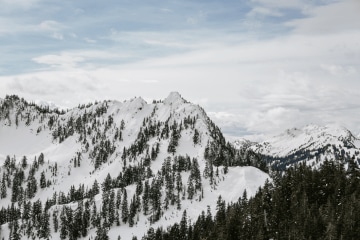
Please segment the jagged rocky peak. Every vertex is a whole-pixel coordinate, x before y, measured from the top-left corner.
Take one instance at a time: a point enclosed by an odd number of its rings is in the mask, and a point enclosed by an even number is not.
[[[147,105],[147,102],[141,97],[135,97],[128,101],[125,101],[124,103],[127,109],[136,109],[141,108],[146,105]]]
[[[243,138],[238,138],[240,139],[236,139],[233,143],[233,146],[237,149],[245,148],[249,148],[251,146],[256,144],[256,142],[253,142],[247,139]]]
[[[130,102],[131,102],[144,105],[144,104],[148,104],[147,103],[142,97],[136,97],[130,100]]]
[[[313,139],[319,139],[317,140],[329,138],[342,140],[340,139],[352,140],[354,137],[350,131],[344,127],[336,124],[329,124],[324,126],[320,126],[315,124],[310,124],[300,128],[296,128],[288,129],[284,132],[283,133],[273,137],[273,139],[283,139],[305,137],[310,137]],[[269,140],[270,142],[273,140]]]
[[[182,97],[179,92],[173,91],[175,92],[172,92],[168,95],[169,96],[165,98],[163,102],[166,104],[173,105],[179,103],[184,103],[188,102],[184,99]]]
[[[303,132],[307,135],[319,138],[325,138],[323,137],[333,138],[337,139],[341,141],[347,141],[351,142],[355,140],[355,138],[351,132],[347,129],[344,127],[337,124],[329,124],[324,126],[320,126],[312,124],[308,125],[303,128]]]
[[[312,124],[299,128],[295,128],[289,129],[282,133],[267,140],[267,141],[251,146],[255,151],[266,156],[270,156],[268,162],[279,169],[284,169],[284,167],[305,160],[310,166],[318,166],[323,160],[328,159],[341,160],[353,158],[357,159],[360,146],[360,141],[346,128],[337,124],[330,124],[322,126]],[[290,156],[291,161],[287,161]]]

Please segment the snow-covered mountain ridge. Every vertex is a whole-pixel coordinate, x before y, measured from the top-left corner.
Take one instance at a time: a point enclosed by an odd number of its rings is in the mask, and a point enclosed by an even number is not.
[[[256,165],[258,160],[252,151],[237,151],[226,142],[220,130],[208,117],[202,108],[183,99],[179,93],[173,92],[166,99],[149,103],[139,97],[124,102],[106,101],[87,104],[65,111],[29,103],[16,96],[8,96],[0,102],[0,206],[7,210],[0,211],[1,237],[7,239],[16,237],[14,232],[19,232],[23,239],[36,238],[47,238],[49,233],[53,239],[85,239],[106,234],[115,240],[119,235],[124,239],[130,239],[134,236],[140,238],[150,226],[166,226],[180,220],[183,211],[187,210],[189,220],[195,220],[208,206],[215,212],[216,200],[220,194],[226,202],[237,201],[245,189],[249,195],[253,195],[269,176],[253,166],[240,167],[246,165]],[[32,213],[38,204],[43,208],[37,217],[28,219],[24,206],[29,206]]]
[[[341,126],[335,125],[318,126],[318,125],[311,124],[301,128],[295,128],[289,129],[280,134],[260,143],[256,143],[246,142],[246,146],[261,154],[268,163],[282,168],[301,161],[306,160],[308,164],[314,166],[320,164],[325,158],[329,160],[343,160],[346,162],[352,158],[356,161],[360,162],[360,158],[359,154],[360,150],[360,140],[356,137],[347,129]],[[244,140],[235,142],[235,146],[242,147]]]
[[[332,145],[338,145],[352,147],[356,147],[355,144],[357,144],[357,140],[350,131],[343,127],[335,125],[318,126],[316,125],[308,125],[302,128],[295,128],[286,130],[285,132],[272,138],[257,146],[257,147],[262,148],[262,153],[264,154],[282,157],[295,153],[297,150],[302,149],[315,150],[323,147],[329,144]]]

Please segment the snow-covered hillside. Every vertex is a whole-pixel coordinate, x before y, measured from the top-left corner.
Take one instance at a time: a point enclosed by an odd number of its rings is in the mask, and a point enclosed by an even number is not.
[[[141,238],[150,226],[164,226],[180,221],[183,211],[187,210],[189,220],[195,220],[201,212],[207,210],[207,204],[214,212],[217,198],[220,194],[225,201],[236,201],[246,189],[248,195],[253,195],[269,176],[255,167],[239,167],[245,165],[256,165],[256,156],[248,151],[238,151],[226,142],[218,127],[214,125],[200,106],[187,102],[179,93],[173,92],[166,99],[149,103],[139,97],[124,102],[110,101],[91,103],[65,111],[29,103],[15,96],[8,96],[0,102],[0,206],[7,210],[0,211],[1,238],[8,239],[15,236],[18,231],[22,239],[35,238],[47,238],[50,234],[53,239],[84,239],[108,234],[112,240],[120,236],[124,239],[130,239],[134,236]],[[41,203],[38,216],[31,216]],[[30,214],[25,210],[30,205]]]
[[[346,164],[351,157],[356,161],[360,161],[360,141],[350,131],[343,127],[336,125],[316,126],[318,125],[308,125],[302,128],[296,128],[290,129],[261,143],[253,143],[250,147],[256,152],[265,156],[264,158],[271,164],[280,167],[288,166],[294,163],[305,160],[310,165],[315,166],[320,164],[325,158],[329,160],[343,160]]]

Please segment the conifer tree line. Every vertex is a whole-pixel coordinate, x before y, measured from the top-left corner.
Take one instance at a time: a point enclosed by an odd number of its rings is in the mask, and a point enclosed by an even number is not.
[[[3,110],[0,115],[0,119],[7,119],[9,125],[13,124],[10,112],[16,112],[16,116],[20,116],[20,121],[33,122],[38,121],[40,125],[37,130],[38,133],[45,129],[49,129],[52,133],[53,139],[61,143],[71,136],[75,136],[82,146],[82,151],[70,161],[74,167],[80,167],[82,160],[82,154],[88,153],[96,170],[104,164],[109,162],[111,156],[114,154],[117,147],[123,140],[123,132],[127,126],[123,119],[118,122],[114,120],[114,114],[108,114],[109,101],[105,101],[98,103],[78,106],[78,110],[76,114],[71,114],[65,118],[61,117],[66,113],[64,111],[50,110],[27,102],[14,95],[12,96],[7,96],[1,104],[0,109]],[[123,147],[121,157],[125,168],[132,162],[137,161],[141,158],[145,163],[145,165],[150,165],[150,160],[155,160],[159,152],[161,140],[169,140],[167,148],[168,153],[175,155],[177,147],[183,131],[190,129],[192,132],[193,145],[197,145],[201,144],[206,145],[205,156],[207,160],[209,167],[214,166],[239,166],[250,165],[258,167],[263,170],[266,170],[266,166],[257,155],[248,149],[237,150],[230,144],[226,142],[219,128],[207,117],[205,117],[211,137],[211,141],[207,142],[202,142],[201,132],[195,127],[198,121],[199,114],[192,116],[188,116],[178,120],[177,115],[173,112],[166,121],[162,122],[153,118],[156,112],[157,106],[155,106],[150,116],[144,118],[136,139],[129,147]],[[156,138],[155,144],[149,144],[149,140]],[[200,107],[200,113],[205,115],[205,112]]]
[[[193,224],[184,220],[166,229],[150,229],[142,239],[147,240],[185,239],[190,240],[212,239],[216,240],[223,239],[233,240],[242,239],[345,239],[354,240],[360,238],[360,171],[358,165],[352,160],[346,170],[341,162],[325,161],[323,165],[317,170],[303,164],[290,168],[284,172],[276,172],[272,182],[268,181],[259,189],[254,197],[248,198],[246,193],[235,203],[225,204],[220,195],[217,203],[216,214],[212,216],[211,211],[203,212]]]
[[[38,192],[45,190],[52,186],[58,173],[57,163],[49,163],[42,152],[32,160],[25,156],[20,159],[7,156],[3,166],[0,170],[0,199],[10,198],[11,204],[0,209],[0,225],[8,223],[10,231],[9,239],[19,239],[22,235],[31,238],[50,238],[51,229],[60,234],[61,239],[75,239],[86,236],[91,228],[97,228],[97,239],[106,239],[107,232],[111,227],[126,224],[132,227],[137,223],[139,214],[144,214],[152,224],[158,221],[169,207],[174,206],[180,211],[182,207],[181,203],[184,199],[201,201],[204,196],[202,182],[204,177],[209,179],[211,185],[215,185],[219,178],[219,171],[226,173],[229,166],[246,165],[257,165],[259,160],[256,155],[247,150],[236,150],[226,142],[219,128],[207,118],[211,141],[202,142],[202,134],[196,127],[200,115],[187,116],[177,122],[176,113],[172,113],[167,121],[161,122],[152,117],[156,111],[156,106],[151,116],[145,118],[134,142],[128,147],[124,147],[116,160],[122,162],[123,167],[117,176],[107,176],[103,183],[96,182],[90,187],[86,187],[82,184],[70,188],[68,192],[54,192],[52,197],[43,202],[35,198]],[[0,105],[0,120],[4,120],[7,125],[17,127],[21,124],[29,125],[35,122],[39,123],[37,134],[46,129],[50,130],[54,141],[61,143],[71,136],[75,136],[83,148],[68,161],[72,168],[78,168],[84,163],[83,155],[88,153],[95,170],[112,160],[117,147],[124,139],[123,133],[127,123],[123,120],[116,122],[112,114],[108,115],[108,101],[92,104],[78,106],[79,113],[63,117],[67,112],[41,107],[12,95],[5,98]],[[198,159],[180,155],[177,150],[182,133],[186,130],[190,131],[193,145],[206,145],[205,158],[207,168],[201,173]],[[163,140],[169,141],[166,150],[172,157],[165,158],[161,169],[158,173],[152,171],[151,165],[158,157]],[[132,184],[136,184],[136,193],[128,197],[126,187]],[[94,198],[101,193],[101,208],[97,207]],[[189,173],[187,179],[182,179],[185,172]],[[151,144],[149,143],[151,139],[157,139]],[[72,175],[70,169],[67,175]]]
[[[161,170],[155,174],[149,173],[142,167],[135,168],[128,174],[126,170],[123,175],[121,171],[118,177],[113,178],[108,174],[101,186],[96,180],[90,189],[81,184],[77,188],[72,185],[68,193],[61,192],[54,192],[52,198],[47,199],[45,203],[38,200],[33,199],[37,191],[48,186],[42,171],[39,181],[33,176],[44,163],[44,155],[42,154],[30,165],[22,161],[22,164],[15,164],[16,160],[8,156],[2,169],[3,175],[1,185],[4,189],[3,198],[5,198],[10,187],[12,203],[7,208],[2,207],[0,211],[0,226],[8,222],[10,231],[9,239],[17,239],[22,236],[49,239],[51,229],[59,233],[61,239],[76,239],[87,236],[89,229],[97,228],[97,239],[105,239],[108,231],[111,227],[126,224],[131,228],[137,223],[139,214],[144,214],[152,224],[157,222],[169,206],[176,206],[180,211],[181,207],[181,200],[198,198],[201,202],[202,192],[201,175],[197,159],[188,157],[177,156],[173,158],[169,157],[164,160]],[[136,190],[134,195],[128,196],[126,187],[131,184],[136,184]],[[190,172],[188,180],[188,186],[182,181],[182,172]],[[101,193],[101,207],[99,210],[94,197]],[[24,166],[28,169],[29,179],[25,180]],[[75,203],[77,208],[71,207]]]
[[[322,239],[360,239],[357,229],[359,229],[359,169],[355,157],[348,154],[345,148],[329,145],[314,152],[300,152],[283,159],[264,158],[248,148],[236,149],[226,141],[220,130],[210,119],[206,118],[209,138],[205,138],[199,124],[199,114],[193,114],[179,119],[174,111],[166,121],[160,121],[153,117],[156,113],[156,105],[150,116],[144,118],[137,135],[132,143],[123,147],[128,122],[114,118],[114,114],[108,114],[109,101],[79,106],[77,114],[40,107],[15,96],[7,96],[0,106],[0,119],[10,126],[30,125],[34,122],[39,123],[38,133],[46,129],[50,130],[54,141],[61,143],[72,135],[80,143],[81,148],[69,161],[69,176],[72,169],[81,167],[85,161],[93,167],[91,174],[114,161],[121,161],[121,167],[116,175],[108,174],[103,182],[94,181],[93,186],[74,185],[66,192],[54,191],[53,196],[42,202],[36,197],[39,192],[47,190],[56,183],[53,177],[59,176],[57,163],[50,163],[44,154],[39,154],[32,159],[27,156],[7,156],[3,165],[0,169],[0,198],[10,201],[10,205],[0,208],[0,225],[8,225],[10,232],[9,236],[0,235],[6,239],[34,238],[51,239],[50,233],[54,231],[63,239],[77,239],[88,236],[89,230],[96,229],[96,239],[108,239],[108,231],[113,227],[123,225],[133,227],[137,225],[140,217],[146,217],[147,221],[152,224],[160,220],[166,210],[174,207],[179,211],[183,209],[182,201],[201,201],[204,197],[203,185],[208,183],[215,189],[223,174],[227,174],[231,166],[254,166],[268,172],[268,163],[273,165],[273,181],[265,184],[254,197],[247,198],[246,194],[235,203],[225,203],[220,196],[217,203],[217,213],[212,216],[210,209],[203,213],[196,222],[190,223],[185,210],[181,222],[167,229],[149,229],[148,233],[143,239]],[[317,157],[329,150],[334,152],[336,161],[327,161],[317,170],[303,164],[287,169],[288,165],[310,158]],[[204,159],[191,157],[178,151],[179,142],[186,134],[190,134],[190,145],[205,147]],[[154,161],[163,161],[160,170],[156,172],[151,168]],[[159,160],[160,151],[168,156]],[[136,188],[135,192],[128,191],[131,184]],[[200,169],[199,163],[205,162],[205,169]]]
[[[320,163],[322,159],[321,157],[327,153],[331,152],[336,160],[347,164],[354,160],[360,166],[360,151],[356,150],[352,155],[349,150],[349,149],[354,146],[350,143],[348,139],[344,139],[343,142],[344,146],[332,144],[328,144],[322,147],[315,150],[310,151],[309,149],[305,150],[297,150],[290,154],[284,157],[279,157],[269,156],[265,155],[261,156],[263,162],[267,165],[271,165],[272,169],[284,171],[287,167],[303,161],[308,161],[314,159],[316,160],[312,162],[312,167]]]

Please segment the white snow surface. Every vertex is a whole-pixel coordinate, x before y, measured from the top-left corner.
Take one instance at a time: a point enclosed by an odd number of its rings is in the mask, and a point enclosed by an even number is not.
[[[305,149],[312,150],[320,148],[326,146],[327,144],[339,146],[339,145],[343,146],[345,141],[352,143],[355,147],[358,146],[358,139],[354,137],[350,131],[343,127],[336,125],[332,125],[320,126],[312,124],[313,125],[308,125],[302,128],[295,128],[289,129],[279,135],[273,137],[261,143],[252,146],[253,149],[267,155],[281,157],[287,156],[301,149]]]
[[[206,214],[207,206],[210,206],[213,217],[216,212],[216,203],[219,196],[228,203],[237,201],[243,194],[245,189],[248,197],[254,195],[260,186],[262,186],[269,177],[268,175],[256,168],[252,167],[229,167],[229,173],[221,176],[218,180],[217,186],[214,190],[208,183],[204,183],[204,198],[200,202],[198,199],[190,200],[186,199],[181,202],[182,206],[182,210],[177,210],[175,206],[170,206],[163,216],[162,219],[154,224],[150,225],[149,221],[146,216],[140,215],[139,217],[140,221],[132,228],[130,228],[126,225],[112,228],[109,232],[110,239],[117,239],[118,235],[120,235],[122,239],[130,239],[134,236],[137,236],[140,240],[149,227],[153,227],[155,229],[161,227],[165,229],[177,222],[180,222],[183,211],[186,210],[188,219],[190,222],[194,223],[203,210]],[[134,188],[132,188],[132,192],[135,192]]]
[[[42,132],[38,134],[36,133],[36,129],[27,127],[22,124],[17,127],[10,127],[0,122],[0,163],[3,163],[1,154],[5,153],[10,156],[17,155],[19,156],[24,155],[31,155],[35,154],[44,150],[52,145],[52,138],[48,133]]]
[[[31,201],[41,200],[44,204],[47,199],[52,197],[54,192],[61,192],[67,193],[73,184],[77,189],[80,183],[90,188],[96,179],[101,184],[109,173],[114,179],[122,170],[123,164],[121,157],[124,147],[128,148],[136,139],[145,118],[163,122],[168,121],[171,125],[175,120],[179,122],[189,115],[193,117],[198,116],[195,125],[200,135],[199,144],[194,145],[192,139],[194,132],[191,128],[182,130],[176,155],[189,156],[198,159],[201,174],[205,167],[204,152],[206,145],[209,140],[208,119],[205,113],[199,106],[189,103],[181,97],[179,93],[173,92],[162,102],[149,104],[141,98],[135,98],[126,102],[111,101],[107,102],[108,108],[107,112],[99,121],[107,120],[109,116],[113,117],[115,126],[119,126],[121,121],[124,120],[123,140],[115,143],[116,149],[113,155],[109,156],[109,161],[101,166],[98,170],[94,171],[94,161],[89,156],[89,152],[84,152],[83,145],[78,141],[79,134],[74,134],[60,143],[53,140],[52,131],[47,126],[48,119],[52,114],[47,115],[45,120],[38,119],[33,111],[30,115],[33,120],[28,127],[22,119],[16,127],[15,123],[15,113],[10,114],[10,120],[0,121],[0,165],[2,166],[6,156],[15,157],[18,164],[25,155],[29,164],[42,153],[45,155],[45,162],[35,174],[36,179],[40,179],[40,175],[43,170],[46,175],[46,179],[50,179],[52,184],[50,187],[38,190],[35,196]],[[194,222],[202,211],[206,211],[208,204],[215,215],[216,202],[220,194],[226,202],[234,202],[241,196],[246,188],[248,196],[254,195],[256,191],[265,181],[269,176],[255,167],[230,167],[228,174],[223,174],[223,170],[219,168],[220,176],[216,179],[217,185],[213,187],[209,185],[209,181],[203,178],[204,198],[199,202],[199,193],[194,200],[185,200],[181,202],[182,209],[178,210],[173,205],[168,209],[160,220],[151,226],[155,228],[161,226],[166,227],[181,220],[182,213],[186,208],[189,221]],[[140,214],[136,226],[130,228],[126,223],[119,227],[113,227],[109,232],[110,239],[117,239],[118,234],[123,239],[129,239],[133,236],[142,237],[150,226],[147,216]],[[154,173],[161,169],[164,159],[172,155],[167,152],[168,140],[160,140],[160,152],[156,160],[151,163],[151,168]],[[81,109],[75,108],[60,116],[57,121],[66,123],[71,116],[74,120],[84,112],[95,111],[99,105],[94,105]],[[81,167],[73,167],[73,159],[78,153],[82,153]],[[8,188],[8,197],[0,200],[0,207],[7,207],[10,203],[10,191]],[[135,191],[135,185],[129,185],[127,189],[129,202]],[[2,228],[0,236],[6,239],[9,235],[6,223]],[[110,128],[107,132],[107,139],[113,139],[115,132],[114,128]],[[56,163],[58,167],[58,175],[53,177],[50,169]],[[186,186],[189,173],[185,171],[182,175],[183,186]],[[101,198],[101,193],[94,197],[100,208]],[[95,229],[92,229],[86,239],[96,236]],[[142,156],[128,163],[128,165],[136,165]],[[52,239],[60,239],[59,234],[52,232]],[[157,137],[149,140],[150,146],[158,141]],[[49,211],[53,211],[60,206],[53,206]],[[71,204],[76,208],[76,203]],[[22,239],[27,239],[23,235]],[[92,144],[89,140],[91,149]]]

